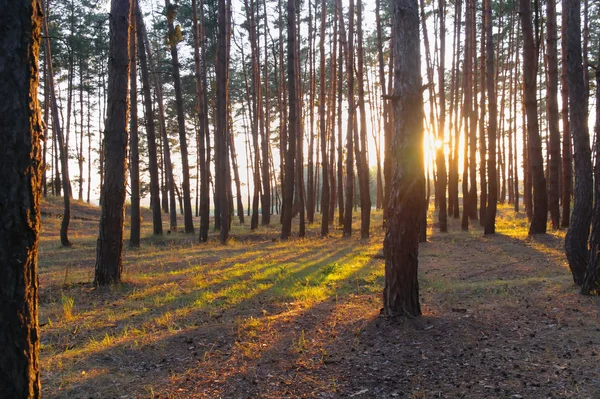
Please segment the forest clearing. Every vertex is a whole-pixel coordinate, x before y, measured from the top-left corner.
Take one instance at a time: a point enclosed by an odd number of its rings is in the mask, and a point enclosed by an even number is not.
[[[197,243],[197,237],[179,233],[152,238],[150,222],[143,221],[141,248],[125,248],[122,285],[94,288],[95,233],[100,209],[76,202],[71,230],[78,244],[66,249],[58,243],[58,218],[48,215],[61,208],[57,198],[42,204],[44,215],[40,249],[40,319],[42,339],[41,360],[43,394],[47,398],[302,398],[461,398],[592,398],[600,396],[597,361],[599,324],[597,298],[580,295],[575,287],[564,255],[564,231],[527,237],[528,219],[506,206],[500,206],[495,236],[484,236],[481,227],[461,232],[457,220],[450,219],[451,232],[442,234],[433,229],[430,211],[428,241],[420,247],[419,277],[423,317],[395,320],[381,316],[384,261],[380,258],[383,236],[380,211],[374,213],[371,239],[343,238],[340,227],[327,238],[318,237],[318,224],[308,226],[307,238],[280,242],[278,228],[263,227],[251,233],[246,226],[234,225],[228,246],[219,245],[217,233],[211,232],[207,243]]]

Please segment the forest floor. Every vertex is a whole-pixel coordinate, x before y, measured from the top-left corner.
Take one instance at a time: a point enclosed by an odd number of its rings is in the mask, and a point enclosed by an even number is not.
[[[600,398],[600,326],[598,298],[582,296],[574,285],[563,252],[564,231],[528,238],[525,217],[501,206],[496,235],[486,237],[477,223],[469,232],[461,232],[459,221],[451,220],[448,233],[439,234],[429,221],[428,240],[420,249],[421,318],[394,321],[381,316],[384,262],[380,257],[383,239],[380,211],[374,212],[370,240],[359,240],[357,218],[354,237],[345,240],[337,228],[327,239],[318,237],[319,224],[309,226],[307,238],[280,242],[277,215],[272,227],[261,227],[255,232],[234,222],[233,237],[226,247],[219,244],[213,231],[207,244],[199,244],[196,236],[174,233],[158,238],[151,237],[150,213],[145,213],[140,249],[124,248],[124,284],[98,290],[92,286],[99,210],[76,202],[69,234],[75,246],[63,249],[58,241],[60,202],[53,198],[45,203],[39,258],[42,392],[45,398],[479,398]]]

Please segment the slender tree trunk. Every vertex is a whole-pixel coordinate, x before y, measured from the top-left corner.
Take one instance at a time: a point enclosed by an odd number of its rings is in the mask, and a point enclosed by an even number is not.
[[[231,134],[229,139],[231,161],[234,174],[234,182],[236,186],[236,194],[237,215],[239,219],[240,224],[244,224],[244,213],[241,192],[241,184],[237,160],[237,156],[235,148],[235,140]]]
[[[562,132],[561,195],[562,212],[561,219],[561,227],[569,227],[571,218],[571,200],[573,193],[573,159],[572,140],[569,119],[569,97],[567,65],[567,30],[568,20],[566,12],[561,12],[561,108]]]
[[[340,26],[341,42],[346,54],[346,65],[348,96],[348,111],[347,124],[346,147],[346,196],[343,232],[344,236],[349,237],[352,233],[352,213],[354,194],[354,149],[353,130],[355,126],[354,120],[355,116],[354,81],[354,45],[353,41],[354,35],[354,0],[350,0],[348,36],[346,34],[343,17],[341,0],[338,0],[338,7],[340,11],[338,15]]]
[[[148,161],[150,177],[150,198],[152,212],[153,230],[154,235],[163,235],[160,197],[159,193],[160,189],[159,184],[158,159],[156,144],[156,137],[152,104],[153,103],[151,94],[150,83],[146,53],[146,48],[143,34],[144,24],[139,2],[136,2],[136,28],[138,47],[138,54],[142,80],[142,88],[144,96],[145,116],[145,122],[148,151]]]
[[[308,20],[308,61],[309,65],[308,69],[309,77],[309,105],[308,103],[309,122],[308,135],[309,133],[308,144],[307,181],[306,190],[307,188],[306,206],[308,223],[312,224],[314,220],[315,208],[315,186],[313,178],[315,174],[314,151],[315,153],[314,111],[315,83],[315,78],[314,63],[315,59],[314,52],[314,34],[312,6],[312,1],[308,0],[309,17]]]
[[[547,95],[547,115],[549,131],[550,135],[549,140],[549,150],[550,158],[548,166],[548,201],[552,224],[553,229],[559,229],[560,225],[559,193],[560,173],[560,139],[559,120],[558,97],[558,66],[556,0],[547,0],[546,6],[547,14],[547,34],[546,38],[547,42],[547,56],[546,60],[547,64],[548,76],[546,87]]]
[[[445,88],[445,38],[446,34],[445,21],[445,16],[446,0],[439,0],[438,4],[438,8],[440,23],[440,29],[439,33],[440,41],[440,49],[438,73],[439,85],[439,99],[440,105],[438,133],[435,158],[436,156],[437,179],[436,196],[438,203],[438,216],[439,228],[441,232],[447,232],[447,210],[446,191],[447,181],[446,162],[444,150],[445,146],[446,101]]]
[[[270,225],[271,205],[272,201],[270,169],[270,158],[269,153],[271,136],[270,129],[269,88],[269,74],[268,51],[267,39],[268,35],[268,28],[266,0],[263,0],[263,9],[265,17],[264,30],[264,52],[265,56],[264,63],[264,113],[263,117],[264,131],[262,138],[262,184],[263,182],[262,212],[261,225]]]
[[[480,104],[479,106],[480,114],[478,119],[479,123],[479,157],[480,197],[479,220],[480,226],[486,227],[486,216],[488,197],[488,182],[486,174],[486,157],[487,153],[485,121],[486,117],[486,83],[489,79],[494,86],[494,74],[487,76],[486,64],[486,44],[487,40],[486,35],[486,21],[485,0],[482,12],[481,45],[480,70],[480,77],[481,81],[480,90]],[[497,102],[497,98],[491,99],[489,101]],[[494,166],[496,169],[496,159],[494,159]]]
[[[175,185],[172,167],[170,148],[166,126],[165,117],[165,113],[161,80],[159,75],[156,70],[151,49],[146,30],[144,25],[140,25],[143,33],[150,72],[154,77],[156,99],[158,106],[158,115],[160,124],[162,140],[162,147],[163,163],[165,178],[165,183],[167,187],[169,201],[168,202],[168,208],[170,216],[170,231],[177,232],[177,216],[175,194]],[[165,198],[167,193],[162,193]]]
[[[0,139],[3,144],[0,148],[0,185],[3,189],[0,198],[0,273],[0,345],[0,397],[41,399],[40,367],[39,363],[40,335],[38,320],[38,280],[37,273],[40,226],[40,197],[43,172],[42,153],[43,126],[38,100],[38,58],[41,41],[40,31],[43,13],[40,2],[27,0],[0,2],[3,9],[0,19],[0,91]]]
[[[358,106],[360,111],[360,137],[355,143],[357,150],[357,167],[359,178],[360,195],[361,217],[361,238],[365,239],[369,237],[370,222],[371,216],[371,205],[369,181],[369,169],[367,157],[368,150],[367,143],[367,123],[366,118],[364,72],[364,60],[363,37],[362,25],[363,21],[362,0],[358,0],[357,15],[358,20],[357,27],[357,49],[358,53],[357,60],[358,102]]]
[[[126,192],[126,177],[127,123],[129,107],[129,97],[127,91],[129,72],[129,62],[128,45],[131,11],[130,0],[112,0],[109,18],[110,35],[109,52],[107,118],[105,132],[106,154],[105,179],[102,198],[99,235],[97,245],[94,285],[104,285],[120,283],[122,270],[124,204]]]
[[[295,0],[287,0],[287,63],[288,85],[289,105],[287,137],[287,148],[285,161],[284,190],[282,216],[282,228],[281,239],[286,240],[290,238],[293,209],[294,185],[294,165],[296,154],[296,143],[298,111],[297,103],[298,99],[297,88],[296,37],[296,13]]]
[[[491,0],[485,0],[484,5],[486,41],[486,56],[487,87],[489,106],[489,114],[488,137],[489,150],[488,159],[488,170],[489,192],[484,231],[485,234],[494,234],[497,205],[498,186],[496,168],[496,142],[497,120],[496,86],[494,80],[494,66],[495,60],[492,25],[492,7]]]
[[[319,50],[320,52],[320,85],[319,108],[319,118],[322,160],[322,177],[323,183],[321,209],[322,214],[321,227],[321,235],[324,237],[328,235],[329,229],[330,194],[329,177],[329,169],[327,147],[327,142],[326,111],[325,107],[326,101],[326,81],[325,58],[325,37],[327,9],[327,4],[326,0],[321,0],[321,15],[320,38]]]
[[[423,179],[423,105],[420,58],[418,5],[416,0],[400,0],[393,3],[393,24],[392,33],[395,37],[393,50],[395,54],[393,112],[394,110],[394,132],[391,151],[393,170],[391,193],[389,198],[387,230],[384,242],[385,270],[384,303],[383,311],[388,316],[403,316],[412,317],[420,315],[418,272],[418,254],[421,211],[424,196],[423,185],[417,183]]]
[[[207,157],[206,141],[209,134],[208,127],[207,102],[206,95],[206,58],[203,50],[201,55],[200,48],[202,42],[202,49],[204,49],[204,28],[203,23],[198,23],[198,10],[197,0],[192,0],[192,17],[194,40],[194,53],[196,86],[196,90],[198,109],[198,122],[199,126],[198,143],[198,153],[200,188],[200,203],[199,207],[200,225],[200,229],[199,238],[200,242],[206,242],[208,238],[209,220],[209,184],[208,180],[209,164]],[[201,19],[203,13],[202,0],[200,2]]]
[[[230,37],[230,21],[231,5],[230,0],[218,0],[217,54],[216,63],[216,120],[215,143],[215,161],[216,165],[215,188],[217,200],[220,204],[220,244],[225,244],[229,238],[230,209],[229,204],[229,194],[230,180],[229,171],[228,140],[229,134],[227,114],[228,110],[229,67]]]
[[[520,14],[523,31],[523,52],[524,100],[527,117],[527,131],[531,172],[531,178],[533,189],[533,214],[529,231],[529,235],[544,234],[546,230],[548,206],[546,183],[543,167],[543,160],[537,113],[536,82],[537,60],[537,54],[534,41],[532,21],[531,0],[520,0]]]
[[[566,15],[566,47],[568,90],[569,103],[574,106],[569,107],[570,130],[573,140],[574,153],[575,177],[574,203],[571,224],[565,238],[565,250],[574,281],[578,286],[584,282],[584,277],[588,264],[588,240],[592,216],[593,194],[593,181],[591,155],[587,118],[587,110],[580,104],[585,104],[586,97],[582,66],[581,27],[581,0],[563,0],[563,11]]]
[[[177,11],[177,7],[171,5],[170,0],[165,0],[165,4],[167,16],[168,38],[172,60],[172,70],[175,93],[178,127],[180,143],[180,149],[182,165],[182,183],[184,211],[184,227],[185,233],[194,233],[193,218],[191,203],[188,151],[187,146],[187,139],[185,127],[185,119],[183,105],[183,98],[181,85],[179,60],[177,46],[179,39],[174,26],[174,21]]]
[[[336,19],[340,27],[339,32],[340,33],[338,38],[336,38],[339,42],[338,70],[337,93],[337,111],[338,117],[337,122],[338,142],[337,177],[338,184],[337,188],[338,208],[338,225],[343,225],[344,221],[344,214],[345,210],[344,203],[344,188],[343,175],[344,165],[343,161],[342,122],[342,108],[343,78],[344,50],[341,39],[341,28],[342,10],[336,6]]]
[[[140,159],[138,145],[138,126],[137,103],[137,71],[136,62],[137,58],[136,53],[137,48],[136,43],[137,19],[137,14],[132,6],[132,13],[130,31],[129,44],[130,76],[129,74],[130,84],[130,171],[131,195],[131,213],[130,240],[129,244],[133,247],[139,247],[140,243],[140,229],[141,225],[140,204],[140,187],[139,164]]]
[[[47,65],[48,71],[48,83],[50,91],[52,113],[53,129],[53,133],[56,137],[61,169],[62,179],[62,184],[64,205],[60,231],[60,238],[62,246],[70,246],[72,245],[68,238],[68,232],[70,220],[70,184],[68,170],[68,157],[62,132],[54,81],[54,76],[49,33],[48,26],[47,16],[44,12],[43,23],[43,30],[45,39],[44,43],[45,47],[45,53],[48,59]],[[60,186],[58,186],[57,192],[60,193]]]

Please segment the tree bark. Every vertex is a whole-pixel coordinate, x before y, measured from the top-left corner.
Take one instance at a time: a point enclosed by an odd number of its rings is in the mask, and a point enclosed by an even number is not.
[[[547,0],[546,7],[547,12],[546,37],[547,45],[546,47],[547,55],[546,59],[548,72],[546,88],[547,94],[547,116],[549,132],[549,153],[550,157],[548,167],[548,203],[553,229],[560,229],[560,223],[559,194],[560,172],[560,139],[559,120],[558,97],[558,70],[557,31],[556,0]]]
[[[229,66],[230,38],[230,22],[231,5],[230,0],[218,0],[217,46],[216,71],[216,119],[215,142],[215,191],[217,200],[220,204],[220,244],[225,244],[229,238],[230,219],[229,194],[230,181],[228,147],[229,130],[227,117],[228,111]]]
[[[594,149],[595,154],[594,177],[594,211],[592,219],[592,231],[590,241],[590,248],[588,265],[581,291],[584,294],[598,294],[600,289],[600,66],[596,66],[595,70],[596,78],[596,110]]]
[[[497,104],[494,67],[495,60],[492,25],[492,7],[491,0],[484,0],[485,30],[487,38],[486,43],[486,57],[487,87],[489,107],[488,142],[489,147],[488,160],[488,180],[489,188],[487,209],[485,215],[486,219],[484,229],[485,234],[495,234],[495,223],[497,207],[498,187],[496,165],[496,144],[497,122]]]
[[[131,213],[130,238],[129,245],[133,247],[139,247],[140,243],[140,229],[141,225],[140,204],[140,187],[139,164],[138,133],[137,96],[137,85],[136,48],[137,14],[133,4],[132,9],[129,44],[130,74],[130,142],[130,173],[131,195]],[[137,0],[130,0],[135,4]]]
[[[43,170],[42,152],[43,126],[38,100],[38,87],[39,79],[38,58],[41,42],[42,10],[39,2],[27,0],[13,1],[0,1],[3,11],[0,17],[0,109],[0,139],[3,144],[0,148],[0,185],[3,189],[0,195],[0,271],[0,345],[0,396],[7,398],[41,398],[41,392],[39,358],[38,293],[38,280],[37,273],[40,224],[40,204]]]
[[[319,120],[321,144],[322,162],[322,177],[323,181],[321,209],[322,214],[321,227],[321,236],[326,237],[329,232],[330,191],[329,180],[329,169],[327,147],[327,142],[326,111],[325,107],[326,99],[326,81],[325,58],[325,36],[327,9],[327,4],[326,0],[321,0],[321,15],[320,38],[319,50],[320,52],[320,84],[319,107]]]
[[[570,129],[573,141],[575,173],[574,203],[570,227],[565,238],[565,250],[574,281],[578,285],[582,285],[588,262],[588,240],[592,216],[593,190],[594,186],[592,172],[591,153],[587,120],[587,109],[583,106],[586,95],[583,76],[581,37],[580,31],[581,27],[581,0],[563,0],[563,11],[566,15],[566,48],[568,89]]]
[[[358,53],[357,60],[358,105],[360,112],[360,137],[355,143],[357,150],[357,166],[359,181],[360,195],[361,217],[361,238],[365,239],[369,238],[369,234],[371,214],[371,205],[369,181],[369,167],[367,157],[368,150],[367,141],[367,129],[365,99],[364,66],[363,32],[362,27],[363,21],[362,0],[358,0],[357,15],[358,20],[357,27],[357,49]]]
[[[444,153],[445,143],[446,103],[445,86],[445,38],[446,34],[445,23],[445,16],[446,0],[439,0],[438,7],[440,26],[439,34],[440,40],[440,49],[438,73],[439,87],[439,102],[440,110],[438,123],[439,123],[435,157],[436,159],[437,177],[436,196],[438,203],[438,216],[439,228],[441,232],[447,232],[447,203],[446,198],[447,178],[445,152]]]
[[[167,16],[168,38],[172,60],[172,70],[175,93],[178,128],[180,144],[180,149],[182,165],[182,183],[184,211],[184,229],[185,233],[194,233],[193,218],[191,203],[191,198],[188,155],[186,131],[185,128],[185,118],[183,106],[183,99],[181,83],[179,59],[177,47],[178,40],[178,34],[174,26],[174,21],[177,11],[177,6],[171,5],[170,0],[165,0],[165,4]]]
[[[418,4],[416,0],[398,0],[393,3],[393,24],[392,33],[395,37],[393,50],[395,54],[394,77],[394,100],[392,105],[394,114],[394,129],[391,152],[393,171],[388,209],[387,227],[384,242],[385,270],[384,303],[384,313],[388,316],[405,316],[412,317],[420,315],[418,272],[418,254],[421,211],[424,196],[423,185],[419,183],[423,178],[423,106],[420,55]]]
[[[571,218],[571,199],[573,195],[573,157],[572,140],[569,119],[569,97],[567,65],[567,32],[568,18],[566,12],[561,12],[561,109],[562,131],[562,139],[561,188],[561,202],[562,208],[561,223],[561,227],[569,227]]]
[[[209,165],[206,144],[209,133],[208,126],[208,114],[206,94],[206,58],[204,50],[204,44],[205,38],[203,20],[199,25],[198,20],[197,0],[192,0],[192,17],[194,40],[194,57],[195,65],[196,91],[198,106],[199,137],[198,142],[198,158],[200,173],[200,203],[199,207],[200,223],[200,229],[199,238],[200,242],[206,242],[208,238],[209,220],[209,183],[208,179]],[[203,2],[200,0],[200,18],[203,18]],[[201,54],[200,47],[202,47],[202,56]]]
[[[130,24],[130,0],[112,0],[109,18],[110,37],[109,48],[108,89],[107,118],[105,132],[105,178],[102,197],[99,235],[97,245],[94,285],[120,284],[122,269],[124,206],[126,191],[126,178],[127,124],[129,105],[128,87],[129,67],[128,45]]]
[[[61,244],[64,246],[70,246],[72,245],[68,237],[68,232],[70,220],[70,183],[68,171],[68,157],[64,143],[65,143],[61,126],[55,88],[53,66],[50,42],[50,36],[48,30],[48,25],[47,16],[44,11],[43,24],[43,28],[45,40],[45,53],[48,59],[47,65],[49,78],[48,83],[50,91],[53,127],[53,133],[56,137],[62,177],[62,184],[64,205],[60,231]],[[57,191],[60,192],[60,185]]]
[[[296,143],[298,111],[297,103],[298,99],[297,90],[297,86],[296,39],[296,13],[295,0],[287,0],[287,63],[288,85],[289,107],[287,137],[287,148],[285,160],[284,189],[282,216],[282,226],[281,239],[286,240],[290,238],[293,211],[294,183],[294,166],[296,154]]]
[[[523,66],[524,88],[524,100],[527,119],[527,140],[529,149],[528,153],[531,173],[531,180],[533,188],[533,213],[529,230],[529,235],[546,233],[548,205],[546,186],[546,181],[543,168],[543,159],[537,112],[536,81],[537,69],[537,53],[534,41],[531,6],[531,0],[520,0],[520,13],[523,36]]]
[[[138,45],[138,54],[142,80],[142,88],[144,96],[146,136],[147,136],[148,156],[150,180],[150,190],[153,230],[154,235],[163,235],[161,209],[158,164],[158,158],[156,144],[156,137],[150,83],[146,53],[146,48],[143,33],[143,19],[138,0],[136,3],[136,29]]]

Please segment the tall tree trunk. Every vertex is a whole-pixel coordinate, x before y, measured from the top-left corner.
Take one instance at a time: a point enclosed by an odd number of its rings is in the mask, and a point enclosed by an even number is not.
[[[567,65],[567,32],[568,18],[566,12],[561,12],[561,109],[562,131],[562,146],[561,179],[561,202],[562,206],[561,227],[569,227],[571,218],[571,199],[573,195],[573,160],[572,139],[569,118],[569,97]]]
[[[179,67],[180,68],[177,48],[177,44],[179,40],[177,31],[175,30],[174,21],[177,11],[177,6],[172,6],[169,0],[165,0],[165,4],[167,16],[168,38],[172,60],[172,69],[176,102],[176,106],[182,166],[182,180],[184,213],[184,227],[185,233],[194,233],[193,218],[191,203],[191,198],[188,155],[186,131],[185,128],[185,118],[183,106],[183,99]]]
[[[485,0],[484,4],[485,24],[485,30],[487,38],[486,43],[486,57],[487,87],[489,107],[488,144],[489,144],[488,165],[487,169],[489,185],[488,202],[485,217],[484,234],[494,234],[497,205],[498,187],[496,165],[496,143],[497,121],[497,105],[494,67],[495,59],[493,38],[492,9],[491,0]]]
[[[145,25],[140,25],[144,39],[150,72],[154,77],[155,89],[155,93],[158,106],[158,115],[160,124],[162,140],[162,147],[163,163],[166,187],[168,192],[168,208],[170,216],[170,231],[177,232],[177,216],[175,194],[175,185],[172,167],[170,148],[166,126],[165,117],[165,113],[161,80],[159,75],[156,70],[151,48],[145,27]],[[162,194],[166,198],[166,192]]]
[[[48,71],[48,83],[50,91],[52,113],[53,129],[53,133],[56,137],[61,169],[63,194],[64,205],[60,231],[60,238],[62,246],[68,246],[72,245],[68,238],[68,232],[70,220],[70,184],[68,170],[68,157],[64,143],[65,143],[61,126],[55,88],[53,66],[50,42],[50,36],[48,30],[48,25],[47,14],[44,12],[43,23],[45,53],[48,59],[47,65]],[[59,185],[57,192],[60,193],[60,187]]]
[[[202,21],[199,25],[198,20],[197,0],[192,0],[192,16],[194,40],[194,54],[196,81],[196,90],[198,109],[199,135],[198,142],[198,157],[200,173],[200,204],[199,208],[200,222],[200,229],[199,238],[200,242],[206,242],[208,238],[210,204],[209,193],[209,183],[208,179],[209,171],[209,164],[207,154],[207,142],[209,134],[208,125],[208,114],[206,92],[207,88],[206,83],[206,58],[204,50],[205,40],[203,17],[203,2],[200,0],[200,17]],[[202,56],[201,54],[200,47],[202,47]]]
[[[546,181],[543,168],[543,160],[537,113],[536,82],[537,60],[537,53],[534,41],[531,6],[531,0],[520,0],[520,13],[523,36],[523,54],[524,100],[527,117],[527,131],[531,177],[533,189],[533,214],[529,231],[529,235],[546,233],[548,205],[546,186]]]
[[[308,69],[309,77],[309,98],[308,111],[309,115],[308,142],[307,183],[306,187],[307,191],[306,202],[306,206],[308,223],[312,224],[314,220],[315,206],[315,187],[314,180],[315,170],[314,155],[315,147],[314,118],[315,77],[314,64],[315,59],[314,52],[314,35],[312,5],[312,1],[308,0],[309,17],[308,20],[308,61],[309,65]]]
[[[359,0],[357,8],[357,49],[358,53],[357,60],[358,102],[358,106],[360,111],[360,137],[355,143],[357,150],[357,167],[359,178],[360,195],[361,217],[361,238],[365,239],[369,237],[370,222],[371,216],[371,205],[369,181],[369,167],[367,157],[368,150],[367,143],[367,127],[365,102],[364,63],[363,35],[362,26],[363,21],[362,4],[362,0]]]
[[[342,46],[346,55],[346,66],[348,95],[348,111],[347,124],[346,147],[346,194],[343,231],[344,236],[349,237],[352,233],[352,213],[354,193],[354,149],[353,130],[355,126],[354,120],[355,116],[354,81],[354,45],[353,41],[354,33],[354,0],[350,0],[350,4],[348,13],[349,17],[348,37],[346,33],[343,17],[341,0],[338,0],[340,30]]]
[[[40,30],[44,13],[38,1],[21,0],[17,1],[0,1],[3,11],[0,17],[0,91],[0,139],[3,144],[0,148],[0,185],[3,189],[0,199],[0,275],[0,348],[0,396],[7,398],[41,398],[39,351],[40,347],[38,317],[38,280],[37,273],[40,224],[40,197],[43,172],[42,153],[43,126],[38,100],[38,58],[41,41]]]
[[[595,67],[596,81],[596,110],[594,149],[595,154],[594,177],[594,211],[592,219],[592,231],[590,241],[590,246],[589,259],[585,276],[581,292],[586,295],[593,294],[598,294],[600,290],[600,65]]]
[[[220,244],[225,244],[229,238],[230,211],[228,194],[230,185],[228,146],[229,131],[227,118],[228,108],[229,67],[230,37],[230,22],[231,5],[230,0],[218,0],[218,9],[217,40],[216,75],[216,116],[215,145],[215,191],[217,200],[221,205],[219,209],[220,217]]]
[[[133,247],[139,247],[140,243],[140,227],[141,223],[140,206],[140,185],[139,166],[138,131],[137,98],[137,87],[136,48],[137,14],[134,7],[132,7],[132,12],[129,43],[130,77],[130,142],[130,172],[131,194],[131,213],[130,240],[129,244]]]
[[[418,253],[421,210],[424,196],[423,185],[417,183],[423,179],[423,105],[420,58],[418,5],[416,0],[400,0],[393,3],[393,23],[392,34],[395,38],[393,50],[395,54],[393,112],[394,110],[394,132],[391,151],[393,170],[391,193],[388,205],[387,231],[384,241],[385,269],[384,304],[384,313],[389,316],[405,316],[412,317],[420,315],[418,272]]]
[[[295,0],[287,0],[287,61],[288,87],[289,105],[287,137],[287,148],[285,160],[284,189],[282,216],[282,226],[281,239],[286,240],[290,238],[293,212],[294,182],[294,166],[296,155],[296,144],[298,112],[297,101],[298,101],[297,86],[296,39],[296,13]]]
[[[265,56],[264,63],[264,102],[263,125],[264,131],[262,137],[262,184],[263,182],[262,212],[261,225],[270,225],[271,205],[272,202],[270,168],[270,139],[271,141],[270,124],[269,93],[269,78],[268,47],[267,42],[268,32],[268,28],[266,0],[263,0],[263,9],[265,17],[264,30],[264,52]]]
[[[573,105],[569,107],[570,130],[573,140],[575,175],[574,203],[570,227],[565,238],[565,250],[574,281],[578,286],[583,283],[588,261],[588,240],[592,216],[593,194],[593,182],[590,143],[587,121],[587,110],[580,104],[585,104],[585,90],[582,65],[581,28],[581,0],[563,0],[563,11],[566,15],[566,45],[567,71],[569,104]]]
[[[548,203],[553,229],[559,229],[560,225],[559,193],[560,173],[560,139],[559,120],[558,97],[558,66],[556,0],[547,0],[546,6],[547,12],[547,34],[546,38],[547,42],[547,55],[546,59],[548,74],[546,87],[547,95],[547,115],[549,131],[549,149],[550,157],[548,167]]]
[[[110,37],[109,48],[108,91],[107,118],[105,132],[105,179],[102,197],[99,235],[97,245],[94,285],[104,285],[120,283],[122,270],[124,204],[126,192],[126,176],[127,124],[129,105],[129,97],[127,92],[129,72],[128,44],[130,24],[131,9],[129,0],[112,0],[109,18]]]
[[[326,80],[325,57],[325,37],[327,9],[327,4],[326,0],[321,0],[321,15],[320,38],[319,50],[320,52],[320,84],[319,107],[319,115],[322,161],[322,177],[323,181],[321,209],[322,214],[321,227],[321,235],[324,237],[328,235],[329,231],[330,192],[329,179],[329,169],[327,147],[327,142],[326,111],[325,107],[326,99]]]
[[[251,230],[258,228],[259,214],[259,199],[261,184],[261,159],[259,137],[259,122],[262,126],[262,100],[260,76],[259,54],[257,32],[255,17],[255,2],[252,0],[248,4],[248,0],[244,0],[246,12],[247,27],[251,46],[251,68],[252,72],[251,79],[251,121],[254,155],[254,163],[253,184],[254,188],[251,223]]]
[[[158,158],[156,144],[156,138],[153,109],[147,58],[143,32],[144,28],[144,24],[139,2],[136,2],[136,28],[138,47],[138,54],[142,80],[142,88],[144,96],[145,116],[145,122],[148,151],[148,160],[150,179],[150,197],[154,235],[162,235],[163,233],[159,188]]]
[[[439,85],[439,103],[440,108],[438,133],[435,158],[436,156],[437,179],[436,196],[438,203],[438,217],[439,227],[441,232],[447,232],[447,209],[446,194],[447,178],[445,152],[444,153],[445,143],[446,104],[445,85],[445,38],[446,34],[445,21],[445,16],[446,0],[439,0],[438,4],[438,8],[440,23],[439,38],[440,36],[440,49],[438,73]]]
[[[472,54],[473,50],[471,37],[473,33],[472,19],[474,18],[474,10],[472,4],[472,0],[466,0],[466,6],[465,29],[465,48],[463,68],[463,73],[464,77],[463,82],[464,87],[463,92],[464,97],[463,110],[463,115],[465,127],[463,137],[463,165],[462,184],[463,206],[463,213],[461,221],[461,229],[466,231],[469,227],[469,219],[471,204],[471,198],[469,194],[469,142],[471,138],[469,131],[473,128],[470,122],[473,111],[472,78],[472,62],[473,58]],[[475,162],[472,158],[470,162]]]
[[[344,166],[343,159],[342,122],[343,78],[344,50],[341,40],[341,28],[342,10],[336,6],[336,15],[335,17],[340,27],[339,38],[336,38],[339,42],[337,93],[337,118],[338,146],[337,151],[338,155],[337,164],[337,180],[338,184],[337,188],[338,208],[338,225],[343,225],[344,221],[344,214],[345,210],[344,203],[344,187],[343,176]]]
[[[486,24],[485,1],[482,11],[481,46],[480,69],[480,104],[479,106],[480,114],[478,119],[479,123],[479,155],[480,199],[479,218],[480,226],[486,227],[486,217],[488,193],[488,183],[486,173],[486,157],[487,153],[485,121],[486,117],[486,81],[491,80],[494,85],[494,75],[486,76],[486,44],[487,40],[486,35]],[[494,159],[494,167],[496,167],[496,159]],[[489,101],[498,101],[495,98]]]

